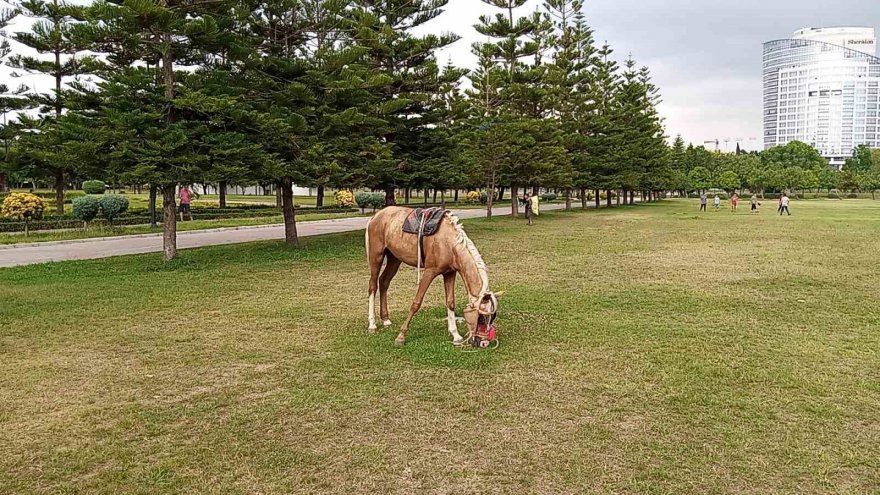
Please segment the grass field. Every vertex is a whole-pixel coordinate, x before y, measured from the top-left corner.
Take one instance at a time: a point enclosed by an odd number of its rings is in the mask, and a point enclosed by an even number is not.
[[[880,201],[793,201],[791,216],[696,212],[696,204],[675,201],[606,210],[544,214],[531,229],[507,217],[465,223],[489,265],[493,289],[505,290],[498,323],[501,346],[493,352],[464,353],[450,347],[440,282],[433,287],[403,349],[392,346],[396,331],[366,334],[366,271],[361,233],[305,239],[305,248],[293,252],[274,242],[186,250],[173,264],[163,265],[158,254],[0,269],[0,493],[507,493],[730,494],[803,493],[874,494],[880,492],[880,268],[877,263]],[[391,287],[392,319],[400,324],[414,292],[416,272],[405,269]]]

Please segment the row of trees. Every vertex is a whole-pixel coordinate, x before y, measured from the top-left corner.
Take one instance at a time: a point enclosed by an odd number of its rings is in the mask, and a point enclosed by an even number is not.
[[[833,189],[849,192],[859,190],[872,192],[880,188],[880,151],[861,146],[855,150],[854,157],[848,160],[841,171],[836,172],[829,168],[828,163],[815,149],[804,143],[796,141],[757,153],[726,154],[709,151],[702,147],[685,146],[684,141],[678,136],[669,151],[670,167],[674,170],[681,191],[702,190],[716,188],[730,192],[748,190],[761,195],[766,191],[787,191]]]
[[[18,70],[51,76],[55,87],[44,95],[3,88],[3,114],[31,108],[1,129],[6,148],[4,170],[55,181],[57,211],[64,211],[64,187],[75,177],[149,186],[152,203],[162,194],[166,260],[176,254],[175,191],[180,183],[217,183],[223,207],[228,184],[274,183],[280,187],[288,244],[297,245],[292,184],[317,186],[320,202],[324,188],[368,187],[385,192],[386,204],[394,204],[396,190],[484,188],[517,195],[521,187],[550,187],[566,191],[570,207],[572,191],[594,189],[633,191],[666,189],[671,176],[661,122],[655,108],[659,98],[648,71],[629,59],[619,68],[608,45],[597,48],[584,18],[582,0],[546,0],[538,11],[525,11],[526,0],[481,0],[498,11],[479,19],[476,28],[488,41],[473,44],[479,67],[470,71],[436,61],[437,51],[459,40],[455,33],[422,34],[424,24],[439,16],[448,0],[276,0],[192,2],[188,0],[99,0],[85,7],[56,0],[27,0],[3,17],[4,22],[20,14],[37,20],[30,31],[12,34],[12,39],[39,52],[38,58],[0,52]]]

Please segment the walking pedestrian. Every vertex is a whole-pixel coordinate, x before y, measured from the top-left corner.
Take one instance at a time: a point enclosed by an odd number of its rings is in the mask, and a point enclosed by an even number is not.
[[[790,216],[791,214],[789,210],[789,197],[784,192],[781,198],[781,204],[779,212],[780,216],[784,213],[783,212]]]
[[[184,214],[188,215],[190,220],[192,220],[191,207],[191,200],[193,193],[186,184],[180,187],[178,195],[180,201],[179,210],[181,221],[184,221]]]
[[[707,203],[707,196],[704,191],[700,196],[700,211],[702,212],[706,211]]]
[[[759,204],[758,201],[757,196],[753,193],[750,200],[751,206],[751,213],[758,213],[758,208]]]
[[[716,194],[714,197],[714,207],[716,212],[720,210],[720,199],[718,195]]]
[[[527,225],[532,225],[532,202],[530,197],[528,193],[524,193],[522,200],[524,205],[525,213],[527,220]]]

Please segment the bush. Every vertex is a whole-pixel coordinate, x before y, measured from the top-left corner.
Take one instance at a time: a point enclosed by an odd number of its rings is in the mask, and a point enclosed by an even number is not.
[[[93,221],[97,216],[101,207],[102,198],[100,199],[94,196],[83,196],[73,200],[72,205],[73,216],[77,219],[81,220],[86,223]]]
[[[373,194],[369,192],[359,192],[354,195],[354,200],[357,205],[361,208],[362,212],[365,208],[369,207],[372,203],[372,198]]]
[[[25,235],[27,235],[29,228],[29,222],[32,220],[38,220],[41,218],[46,206],[45,200],[33,194],[27,193],[10,193],[4,200],[0,208],[0,212],[5,217],[23,221],[24,225]]]
[[[544,201],[553,201],[557,199],[557,195],[556,194],[551,192],[548,192],[541,195],[541,199]]]
[[[89,180],[83,182],[82,187],[83,191],[87,194],[103,194],[106,190],[106,185],[103,181],[97,180]]]
[[[380,209],[385,206],[385,193],[381,192],[373,193],[372,192],[371,197],[370,206],[372,206],[373,210]]]
[[[351,207],[354,203],[354,196],[351,191],[345,190],[340,190],[335,193],[334,197],[336,206],[339,207]]]
[[[102,216],[109,222],[111,222],[129,209],[129,199],[125,196],[115,195],[107,195],[100,198],[100,207]]]
[[[481,193],[477,191],[469,191],[466,197],[466,201],[471,204],[475,204],[481,201]]]

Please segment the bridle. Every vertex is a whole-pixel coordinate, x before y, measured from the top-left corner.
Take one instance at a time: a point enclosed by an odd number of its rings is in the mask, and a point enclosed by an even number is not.
[[[470,343],[475,347],[486,347],[487,342],[495,340],[495,330],[493,325],[497,317],[498,309],[497,300],[492,293],[488,292],[482,295],[475,303],[469,303],[464,312],[466,313],[478,312],[477,319],[474,329],[468,328],[468,335],[466,341]],[[487,298],[491,305],[491,311],[482,309],[483,303]]]

